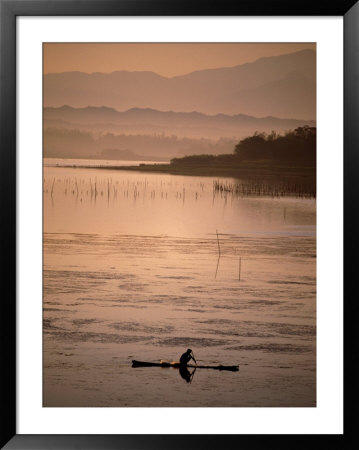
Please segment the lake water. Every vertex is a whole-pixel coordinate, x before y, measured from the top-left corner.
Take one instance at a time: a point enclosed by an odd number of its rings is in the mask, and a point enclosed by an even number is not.
[[[316,204],[314,199],[258,197],[244,197],[213,193],[214,178],[181,176],[106,169],[57,167],[45,160],[44,176],[44,406],[176,406],[294,407],[316,405]],[[239,372],[222,372],[197,368],[189,384],[175,368],[131,368],[131,359],[146,361],[175,360],[188,348],[192,348],[199,364],[239,365]]]

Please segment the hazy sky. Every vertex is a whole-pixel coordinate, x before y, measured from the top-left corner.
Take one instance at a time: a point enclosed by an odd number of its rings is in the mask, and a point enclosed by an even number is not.
[[[266,43],[240,44],[236,43],[204,44],[153,44],[147,43],[139,44],[135,43],[131,44],[107,43],[100,44],[58,43],[44,44],[44,73],[51,73],[73,71],[80,71],[89,73],[96,72],[108,73],[121,70],[136,71],[152,71],[167,77],[184,74],[197,70],[220,67],[229,67],[253,61],[261,57],[278,55],[298,51],[304,49],[315,49],[315,43]]]

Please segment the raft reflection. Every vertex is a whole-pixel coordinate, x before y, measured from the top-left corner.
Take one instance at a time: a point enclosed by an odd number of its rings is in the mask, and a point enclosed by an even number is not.
[[[179,371],[180,375],[187,383],[191,383],[193,379],[196,369],[196,368],[191,372],[189,371],[187,366],[179,366]]]

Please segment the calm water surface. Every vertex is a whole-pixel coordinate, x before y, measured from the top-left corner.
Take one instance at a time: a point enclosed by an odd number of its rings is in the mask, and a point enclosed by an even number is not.
[[[246,406],[316,406],[316,274],[315,201],[307,199],[213,195],[213,178],[180,176],[111,170],[59,167],[44,165],[44,406]],[[131,360],[157,361],[161,359],[176,360],[188,347],[192,348],[199,364],[239,364],[239,372],[221,372],[197,369],[190,384],[173,368],[131,368]]]

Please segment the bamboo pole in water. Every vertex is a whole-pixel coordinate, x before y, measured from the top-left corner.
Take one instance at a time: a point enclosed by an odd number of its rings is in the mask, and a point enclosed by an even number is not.
[[[216,230],[217,237],[218,251],[219,257],[221,256],[220,245],[219,243],[218,230]]]
[[[55,181],[56,178],[54,178],[52,185],[51,194],[52,197],[53,193]]]

